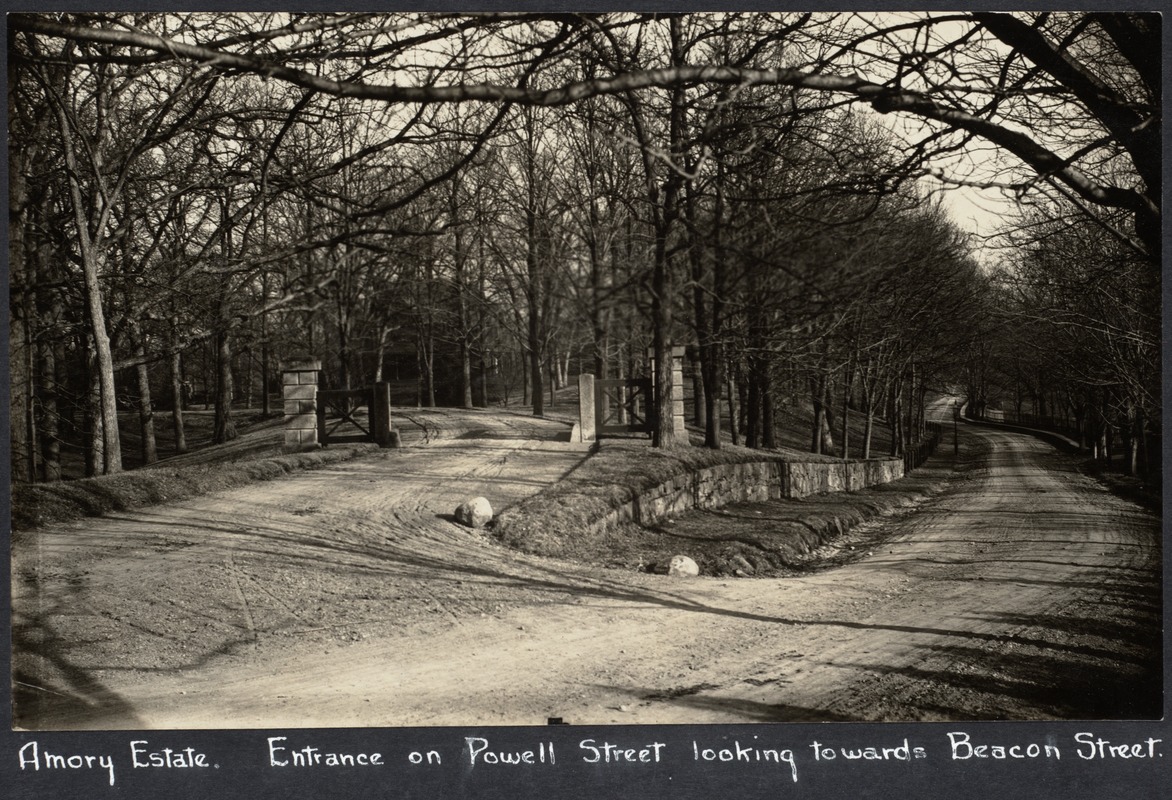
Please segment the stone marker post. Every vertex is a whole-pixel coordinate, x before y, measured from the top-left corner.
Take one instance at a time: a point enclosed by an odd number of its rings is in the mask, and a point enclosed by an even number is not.
[[[680,443],[688,444],[684,407],[684,394],[683,361],[685,353],[685,347],[681,346],[671,347],[672,361],[672,398],[671,411],[673,419],[673,429],[676,435],[680,437]]]
[[[579,388],[579,409],[578,442],[592,442],[596,440],[595,393],[595,376],[591,374],[580,374],[578,378]]]
[[[284,431],[284,448],[291,451],[315,449],[319,446],[317,423],[317,382],[322,363],[316,360],[291,361],[282,365],[282,378],[285,422]]]
[[[372,435],[376,443],[382,448],[392,447],[392,425],[390,409],[390,384],[386,382],[377,382],[372,386],[369,408],[369,417]]]

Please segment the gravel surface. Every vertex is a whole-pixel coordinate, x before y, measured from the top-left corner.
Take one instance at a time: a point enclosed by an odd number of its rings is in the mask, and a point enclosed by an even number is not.
[[[1068,457],[1025,434],[962,426],[962,454],[970,468],[917,508],[858,528],[829,557],[835,566],[790,577],[677,579],[520,556],[450,518],[458,502],[483,494],[499,509],[542,489],[579,464],[588,451],[565,441],[567,425],[525,417],[473,411],[420,415],[411,446],[316,471],[129,514],[40,529],[13,544],[15,724],[28,728],[211,728],[539,724],[556,715],[572,723],[681,723],[816,720],[1149,718],[1160,716],[1160,518],[1103,490]]]

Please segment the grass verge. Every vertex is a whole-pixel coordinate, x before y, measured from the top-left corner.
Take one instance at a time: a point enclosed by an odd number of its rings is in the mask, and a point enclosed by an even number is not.
[[[1161,487],[1147,482],[1140,478],[1108,469],[1092,459],[1088,459],[1082,465],[1083,471],[1098,481],[1114,494],[1139,505],[1154,513],[1162,515],[1162,503]]]
[[[756,504],[736,504],[735,515],[717,511],[693,511],[676,520],[653,526],[622,525],[606,530],[592,530],[591,525],[641,494],[676,477],[719,464],[783,460],[796,457],[728,445],[718,451],[695,446],[673,450],[654,450],[644,441],[605,440],[593,455],[557,483],[498,514],[492,532],[503,545],[531,554],[644,571],[660,571],[673,555],[684,553],[695,559],[705,574],[767,574],[798,565],[808,552],[859,522],[915,504],[936,493],[954,473],[954,459],[938,455],[909,477],[895,483],[859,492]],[[802,454],[802,460],[837,460]],[[767,550],[771,555],[763,562],[759,555]],[[778,534],[777,525],[784,523],[785,530]]]
[[[957,467],[951,457],[936,456],[901,480],[861,490],[763,502],[737,503],[719,509],[697,510],[646,528],[631,523],[602,533],[594,543],[577,542],[572,557],[591,560],[609,566],[646,572],[664,573],[673,555],[685,555],[695,560],[702,574],[714,576],[786,576],[842,565],[871,554],[892,534],[890,526],[867,523],[893,520],[922,507],[926,502],[959,484],[966,467]]]
[[[377,451],[377,444],[358,444],[251,460],[175,467],[163,465],[97,477],[43,484],[12,484],[12,527],[14,531],[23,531],[44,525],[168,502],[178,501],[249,483],[274,479],[295,472],[342,462]]]

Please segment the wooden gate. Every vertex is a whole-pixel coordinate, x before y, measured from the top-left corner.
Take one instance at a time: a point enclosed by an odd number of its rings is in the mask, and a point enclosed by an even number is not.
[[[652,433],[654,429],[654,405],[652,401],[652,383],[650,378],[634,378],[630,379],[608,379],[595,381],[595,405],[596,435],[624,433]]]
[[[353,443],[370,442],[385,447],[390,446],[391,432],[389,383],[378,383],[371,387],[347,390],[317,390],[318,443],[324,447],[332,443]]]

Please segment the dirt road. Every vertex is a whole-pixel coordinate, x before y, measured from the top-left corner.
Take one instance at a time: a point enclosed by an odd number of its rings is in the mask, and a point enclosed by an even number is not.
[[[13,572],[17,723],[30,728],[149,728],[542,724],[555,715],[573,723],[686,723],[821,720],[1028,719],[1159,716],[1159,518],[1101,489],[1066,457],[1028,435],[962,426],[959,469],[950,489],[914,513],[859,532],[870,548],[861,560],[830,570],[788,579],[679,579],[590,568],[519,556],[450,521],[457,502],[484,493],[499,507],[537,491],[586,457],[555,423],[469,412],[425,444],[335,467],[135,514],[46,529],[17,543]]]

